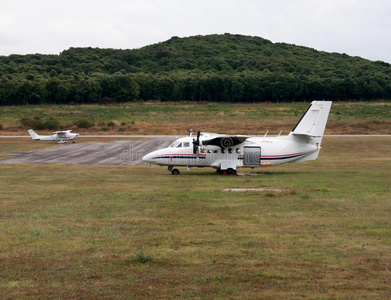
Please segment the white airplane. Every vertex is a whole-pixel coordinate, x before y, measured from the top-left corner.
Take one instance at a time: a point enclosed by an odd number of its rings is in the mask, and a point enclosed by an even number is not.
[[[28,130],[28,131],[33,140],[53,141],[59,141],[59,143],[65,143],[69,140],[73,140],[73,143],[75,143],[75,139],[80,135],[76,133],[71,133],[71,130],[63,131],[58,131],[54,132],[54,135],[50,136],[44,136],[36,134],[32,129]]]
[[[330,110],[332,103],[331,101],[313,101],[310,106],[290,133],[286,136],[268,137],[267,133],[262,137],[253,137],[241,135],[231,135],[207,133],[202,134],[198,131],[196,139],[192,137],[191,129],[189,136],[178,139],[167,148],[160,149],[147,154],[143,157],[143,161],[153,164],[164,166],[168,166],[168,170],[174,175],[178,175],[180,171],[174,167],[182,166],[191,167],[211,167],[222,173],[229,175],[235,175],[238,168],[247,167],[251,168],[276,165],[286,163],[301,162],[314,160],[318,157],[321,147],[321,143]]]

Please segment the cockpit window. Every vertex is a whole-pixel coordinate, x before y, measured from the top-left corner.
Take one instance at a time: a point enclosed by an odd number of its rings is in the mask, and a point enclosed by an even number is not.
[[[169,147],[170,148],[175,148],[190,147],[190,142],[180,142],[176,141],[172,143]]]

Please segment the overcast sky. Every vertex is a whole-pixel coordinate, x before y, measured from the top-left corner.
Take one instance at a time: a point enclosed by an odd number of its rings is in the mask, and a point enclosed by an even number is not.
[[[0,55],[37,53],[48,54],[57,54],[71,47],[93,47],[123,49],[138,48],[167,40],[173,36],[186,37],[196,35],[231,33],[263,37],[274,42],[284,42],[313,48],[329,52],[345,53],[352,56],[358,56],[372,60],[381,60],[391,63],[391,0],[211,0],[49,0],[0,0]]]

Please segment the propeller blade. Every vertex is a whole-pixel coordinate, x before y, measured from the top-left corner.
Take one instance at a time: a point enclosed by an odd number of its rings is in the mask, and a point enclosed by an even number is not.
[[[200,138],[199,140],[201,132],[199,129],[197,132],[197,145],[198,143],[196,155],[197,159],[199,158],[200,146]]]
[[[197,140],[193,139],[193,154],[197,154],[197,158],[198,158],[199,152],[200,140],[199,140],[201,132],[202,131],[198,130],[197,135]]]
[[[198,147],[196,143],[196,141],[197,140],[193,139],[193,154],[196,154],[197,153],[197,149]]]

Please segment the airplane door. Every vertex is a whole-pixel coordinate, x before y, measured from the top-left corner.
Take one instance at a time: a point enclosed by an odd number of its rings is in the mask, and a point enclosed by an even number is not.
[[[253,146],[245,146],[243,149],[243,166],[258,167],[261,165],[261,147]]]

